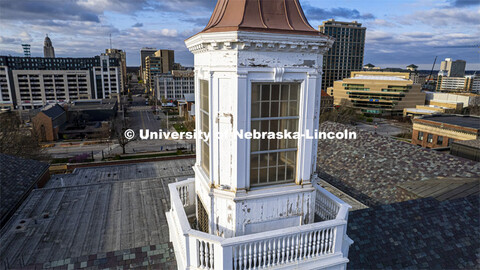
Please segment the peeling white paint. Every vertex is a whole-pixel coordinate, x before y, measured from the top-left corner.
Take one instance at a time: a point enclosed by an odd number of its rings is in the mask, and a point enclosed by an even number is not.
[[[224,237],[240,236],[249,233],[269,230],[276,226],[296,226],[313,221],[314,207],[315,193],[310,181],[313,172],[316,154],[313,140],[303,139],[299,140],[297,175],[297,183],[252,189],[249,186],[250,143],[246,140],[241,140],[232,133],[239,130],[250,131],[250,112],[251,86],[252,82],[299,82],[301,86],[300,115],[299,128],[302,130],[318,128],[318,120],[323,54],[333,42],[328,38],[320,36],[304,36],[243,32],[223,32],[221,33],[203,33],[195,36],[186,41],[187,46],[194,54],[197,86],[200,79],[210,81],[210,130],[233,135],[226,138],[211,140],[210,175],[206,176],[199,165],[201,157],[197,154],[195,190],[205,204],[211,220],[211,232]],[[196,148],[200,149],[199,139]],[[195,115],[201,115],[198,110]]]

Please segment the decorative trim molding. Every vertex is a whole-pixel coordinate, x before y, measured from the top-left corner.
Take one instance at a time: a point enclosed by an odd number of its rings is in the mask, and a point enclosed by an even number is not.
[[[274,81],[277,82],[283,82],[283,76],[285,72],[285,68],[281,67],[275,67],[274,70]]]
[[[223,32],[219,33],[202,33],[190,38],[185,42],[189,50],[193,53],[200,53],[209,51],[226,50],[231,50],[246,51],[250,50],[263,51],[283,51],[298,52],[317,53],[324,54],[332,47],[334,40],[328,37],[322,36],[285,35],[281,35],[250,32]]]

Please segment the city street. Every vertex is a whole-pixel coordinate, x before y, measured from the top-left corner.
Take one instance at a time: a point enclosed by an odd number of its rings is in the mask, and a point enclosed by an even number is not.
[[[132,129],[136,135],[136,139],[126,145],[126,153],[146,153],[168,151],[173,151],[179,149],[184,149],[190,151],[195,149],[195,140],[170,140],[166,139],[150,140],[140,140],[139,135],[140,129],[158,132],[161,129],[166,129],[166,115],[160,110],[156,116],[153,112],[152,106],[145,105],[145,96],[132,96],[133,101],[127,110],[127,129]],[[68,158],[84,154],[94,155],[95,160],[100,160],[104,157],[122,154],[122,148],[114,140],[107,142],[95,144],[90,144],[86,141],[72,142],[74,143],[64,142],[55,143],[53,147],[46,148],[46,152],[54,158]]]
[[[139,129],[147,129],[157,131],[162,128],[161,124],[164,117],[163,113],[158,115],[154,115],[151,106],[140,106],[138,107],[130,107],[127,114],[128,124],[128,128],[133,129],[137,134]]]

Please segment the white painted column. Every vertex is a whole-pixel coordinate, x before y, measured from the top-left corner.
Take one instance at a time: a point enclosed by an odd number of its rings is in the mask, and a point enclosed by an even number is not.
[[[237,82],[236,89],[237,101],[233,106],[233,110],[236,114],[236,121],[234,120],[233,130],[239,131],[242,130],[245,132],[250,131],[250,127],[251,87],[248,80],[248,71],[240,70],[237,73]],[[245,190],[249,188],[249,174],[250,170],[249,166],[250,152],[250,144],[249,140],[236,137],[236,143],[233,143],[232,152],[237,154],[232,158],[236,159],[236,163],[232,164],[232,181],[233,183],[232,188],[236,188],[237,191],[241,190]]]

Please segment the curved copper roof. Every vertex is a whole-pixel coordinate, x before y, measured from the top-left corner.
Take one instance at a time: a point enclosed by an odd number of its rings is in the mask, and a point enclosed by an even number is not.
[[[318,35],[322,35],[321,33],[310,26],[305,16],[298,0],[218,0],[218,1],[208,24],[200,33],[235,31],[248,31],[291,34]]]

